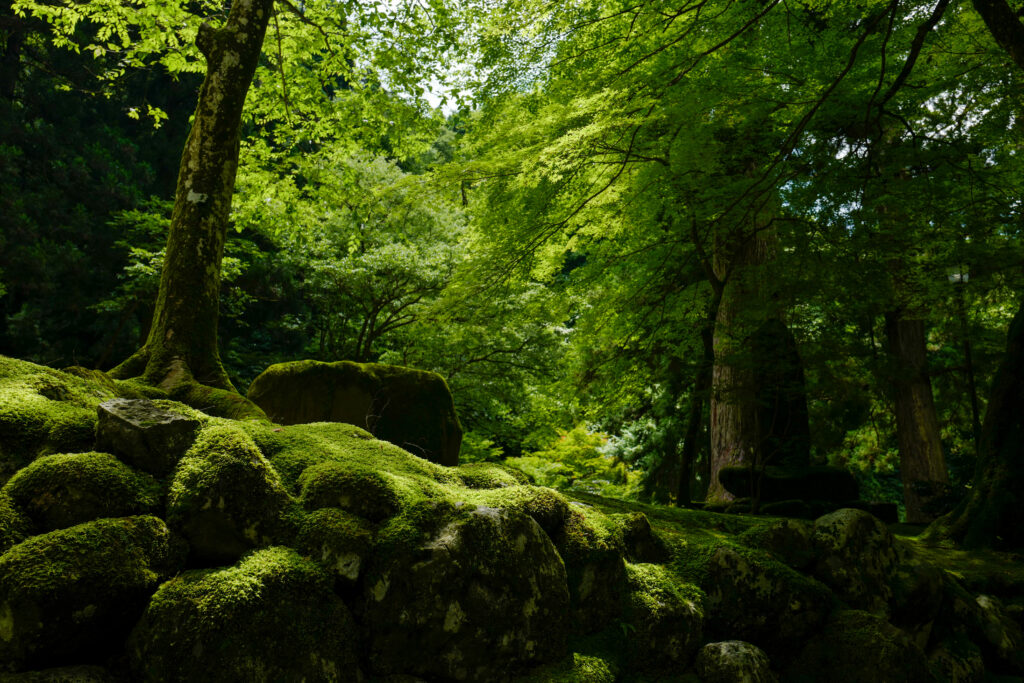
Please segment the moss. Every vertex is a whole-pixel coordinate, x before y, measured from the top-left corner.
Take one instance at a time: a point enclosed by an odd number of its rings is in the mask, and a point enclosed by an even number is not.
[[[432,372],[372,363],[298,361],[273,365],[255,379],[248,391],[249,398],[263,408],[274,421],[284,424],[294,424],[327,421],[348,423],[365,428],[380,439],[396,444],[429,460],[447,465],[457,465],[462,434],[449,388],[442,377]]]
[[[614,663],[599,656],[576,652],[561,662],[537,668],[528,674],[515,679],[515,683],[614,683],[619,680],[617,674],[618,668]]]
[[[494,489],[530,483],[528,477],[522,471],[512,467],[493,463],[469,463],[458,466],[458,472],[465,486],[475,489]]]
[[[301,518],[297,502],[291,498],[277,474],[247,435],[228,421],[215,421],[200,433],[192,447],[180,461],[169,489],[167,501],[167,520],[172,527],[181,532],[190,543],[193,561],[223,563],[235,560],[248,549],[291,540]]]
[[[236,681],[317,680],[354,681],[360,678],[357,666],[354,623],[345,605],[331,591],[329,577],[320,567],[287,548],[275,547],[252,552],[234,567],[186,572],[161,586],[152,599],[129,641],[129,653],[136,681]]]
[[[301,490],[300,499],[304,507],[308,510],[330,507],[337,507],[374,522],[379,522],[396,513],[400,508],[400,502],[403,497],[403,488],[408,489],[398,478],[390,474],[337,462],[324,462],[307,468],[298,480]],[[405,490],[406,497],[411,494]]]
[[[461,492],[466,502],[522,512],[531,516],[552,539],[563,529],[570,513],[568,501],[557,492],[549,488],[521,485],[516,485],[495,489],[473,490]]]
[[[301,526],[295,542],[295,547],[306,556],[318,563],[340,583],[345,586],[353,584],[359,577],[373,545],[374,533],[373,527],[361,519],[338,509],[320,509],[308,515]]]
[[[88,453],[52,455],[40,458],[14,475],[3,489],[25,512],[38,528],[45,531],[70,526],[101,517],[115,517],[155,512],[160,502],[159,484],[150,476],[136,472],[109,454],[89,452]]]
[[[0,555],[12,546],[26,539],[31,531],[31,522],[16,506],[8,493],[0,490]]]
[[[688,663],[702,641],[704,592],[695,585],[682,583],[667,567],[653,564],[626,564],[626,573],[629,590],[624,621],[629,634],[626,646],[627,657],[633,668],[656,671],[679,669]]]
[[[53,369],[0,357],[0,481],[5,481],[16,471],[40,455],[58,452],[70,452],[86,450],[92,445],[97,405],[104,400],[116,397],[114,392],[91,382]]]
[[[78,661],[92,661],[117,647],[143,609],[146,600],[161,580],[179,567],[184,551],[163,522],[153,516],[98,520],[33,537],[11,548],[0,560],[0,660],[22,665],[40,664],[49,665]]]

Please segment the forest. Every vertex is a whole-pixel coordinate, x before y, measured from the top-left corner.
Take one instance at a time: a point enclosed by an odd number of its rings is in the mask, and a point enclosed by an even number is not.
[[[213,680],[236,681],[999,681],[1024,680],[1024,166],[1024,6],[1004,0],[596,0],[391,0],[384,2],[265,0],[0,0],[0,679],[32,681]]]

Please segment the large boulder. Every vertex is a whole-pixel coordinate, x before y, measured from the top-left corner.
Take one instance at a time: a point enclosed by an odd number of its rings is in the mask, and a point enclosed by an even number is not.
[[[366,630],[371,667],[377,675],[402,674],[421,676],[429,680],[502,681],[517,669],[557,659],[566,653],[569,599],[563,564],[549,538],[535,521],[525,514],[492,508],[464,506],[419,548],[398,547],[390,560],[379,563],[367,578],[361,619]],[[407,521],[395,519],[392,526],[403,526]],[[379,533],[389,535],[396,530],[385,529]]]
[[[884,615],[888,614],[889,602],[893,595],[891,580],[900,561],[894,538],[885,525],[869,513],[851,508],[845,508],[815,520],[813,538],[817,559],[812,569],[813,575],[828,586],[851,607]]]
[[[791,654],[825,620],[832,607],[832,595],[824,585],[793,570],[762,552],[722,545],[713,550],[706,560],[701,585],[707,595],[705,603],[705,629],[709,637],[715,640],[739,639],[753,643],[765,650],[773,657]]]
[[[307,468],[299,477],[300,497],[303,506],[309,511],[324,508],[338,508],[376,523],[393,515],[400,509],[400,495],[394,476],[388,473],[376,471],[351,463],[326,461]]]
[[[819,633],[810,640],[787,669],[784,678],[793,683],[813,683],[842,680],[846,683],[931,683],[935,681],[925,655],[906,634],[880,617],[864,611],[844,610],[836,613]]]
[[[132,399],[118,398],[101,403],[98,408],[98,421],[96,427],[96,446],[98,450],[112,453],[137,469],[161,477],[169,474],[192,444],[201,424],[198,420],[167,409],[147,399]]]
[[[134,681],[272,682],[277,681],[360,681],[354,621],[347,607],[331,590],[329,577],[316,565],[287,548],[275,547],[253,552],[235,566],[220,569],[189,571],[160,586],[128,641]]]
[[[105,453],[87,452],[88,453],[50,455],[38,459],[15,474],[3,489],[41,531],[63,528],[103,517],[118,517],[156,512],[160,502],[159,484],[151,477],[134,471],[111,455]]]
[[[314,422],[344,422],[364,428],[379,439],[391,442],[415,454],[443,465],[457,465],[462,433],[450,391],[443,378],[435,373],[402,367],[371,363],[298,361],[273,365],[256,378],[248,390],[247,397],[266,412],[273,422],[287,425]]]
[[[228,426],[212,426],[203,431],[185,457],[181,459],[169,488],[167,499],[167,523],[189,542],[191,562],[209,566],[231,564],[249,549],[282,543],[294,537],[300,517],[298,503],[291,498],[273,467],[268,463],[252,440],[238,429]]]
[[[686,667],[702,641],[703,627],[702,594],[696,586],[688,586],[669,574],[664,566],[652,564],[628,564],[627,569],[628,597],[623,620],[631,632],[627,644],[627,657],[633,667],[652,670],[677,670]]]
[[[33,537],[15,546],[0,557],[0,662],[15,669],[96,661],[116,650],[144,609],[146,602],[161,580],[177,571],[184,557],[184,548],[174,540],[166,525],[155,517],[143,516],[98,520]]]
[[[768,657],[760,648],[742,641],[722,641],[706,644],[698,653],[695,664],[695,669],[702,683],[777,683],[777,678],[771,670]]]

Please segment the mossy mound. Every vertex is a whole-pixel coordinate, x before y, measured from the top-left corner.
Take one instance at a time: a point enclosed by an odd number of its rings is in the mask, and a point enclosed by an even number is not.
[[[274,547],[253,552],[232,568],[189,571],[160,586],[132,634],[129,645],[134,680],[166,682],[216,681],[359,681],[355,626],[347,606],[331,591],[329,577],[318,566],[286,548]]]
[[[183,535],[190,545],[192,561],[208,566],[233,562],[249,549],[286,541],[294,537],[298,523],[298,504],[288,493],[276,472],[249,437],[241,431],[227,424],[213,424],[202,432],[193,446],[178,465],[170,485],[167,500],[167,517],[169,525]]]
[[[158,583],[180,567],[184,548],[174,541],[166,525],[157,517],[144,516],[98,520],[33,537],[13,547],[0,557],[0,662],[17,667],[95,662],[121,647],[124,637],[141,614]]]
[[[110,454],[93,452],[74,454],[60,454],[41,457],[15,474],[2,489],[17,504],[39,531],[47,531],[71,526],[98,518],[127,516],[157,512],[160,501],[160,485],[151,477],[134,471]]]
[[[395,444],[429,460],[446,465],[457,465],[462,433],[450,391],[443,378],[435,373],[401,367],[373,363],[299,361],[273,365],[254,380],[248,391],[248,398],[263,409],[273,421],[283,424],[293,424],[328,421],[349,423],[364,428],[379,438]]]
[[[216,418],[164,399],[153,402],[197,424],[188,453],[168,459],[166,472],[139,474],[120,457],[99,453],[91,436],[98,404],[131,387],[87,373],[75,376],[0,358],[0,379],[27,418],[6,423],[10,440],[0,440],[11,481],[0,495],[0,667],[40,680],[78,670],[125,680],[349,680],[357,669],[388,683],[434,680],[494,681],[520,675],[524,681],[696,681],[695,654],[706,641],[744,640],[765,651],[773,671],[814,671],[825,680],[847,680],[846,661],[826,662],[823,632],[846,638],[861,631],[837,619],[884,580],[889,590],[867,624],[883,635],[895,627],[939,672],[1016,672],[1021,635],[1012,618],[1024,592],[1024,574],[1006,557],[993,572],[974,567],[964,558],[878,534],[833,534],[817,539],[814,525],[630,503],[536,487],[501,464],[441,467],[349,424],[333,422],[290,425]],[[52,426],[69,414],[78,452],[55,453]],[[95,515],[99,519],[47,533],[45,511],[70,498],[60,524]],[[889,662],[881,638],[854,638],[865,662]],[[818,581],[837,565],[851,578],[878,567],[877,582]],[[132,510],[155,512],[158,517],[109,517]],[[862,513],[840,514],[857,529]]]

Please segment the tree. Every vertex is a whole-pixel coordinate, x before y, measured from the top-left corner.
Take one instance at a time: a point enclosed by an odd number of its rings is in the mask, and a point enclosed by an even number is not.
[[[273,17],[277,34],[277,66],[281,76],[281,97],[275,101],[281,111],[270,119],[281,122],[285,139],[295,143],[295,128],[286,124],[303,112],[288,96],[281,36],[274,0],[235,0],[222,24],[207,19],[197,26],[189,4],[147,5],[135,16],[124,7],[69,6],[61,8],[26,0],[15,5],[18,12],[30,11],[51,21],[57,29],[56,40],[74,46],[69,36],[82,18],[100,23],[99,42],[90,46],[94,50],[124,50],[127,62],[141,62],[154,52],[161,53],[162,63],[173,70],[195,69],[196,60],[181,43],[194,29],[195,43],[205,61],[205,74],[191,130],[182,155],[161,283],[150,333],[142,348],[110,373],[116,377],[138,377],[184,401],[233,416],[261,415],[260,411],[236,394],[219,356],[217,333],[220,266],[229,224],[232,197],[239,160],[240,129],[247,96],[262,55],[266,32]],[[296,25],[305,28],[305,48],[322,56],[329,76],[319,79],[320,97],[304,92],[301,100],[319,105],[333,99],[335,86],[351,86],[360,73],[350,50],[348,7],[327,7],[320,19],[333,16],[340,43],[337,47],[320,40],[329,38],[323,26],[289,3],[282,3],[292,14]],[[404,43],[405,51],[390,57],[392,82],[409,85],[409,65],[422,54],[431,37],[435,38],[434,50],[442,49],[446,41],[441,31],[423,31],[427,23],[416,9],[388,14],[378,9],[361,13],[380,52],[389,52],[403,36],[415,36]],[[380,92],[378,79],[369,78],[367,93]],[[435,26],[445,26],[443,7],[436,9]],[[306,67],[306,82],[317,82]],[[197,9],[216,12],[215,5]],[[162,27],[178,26],[180,33]]]

